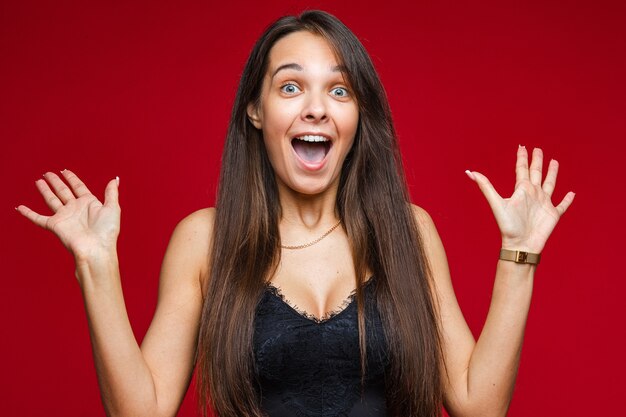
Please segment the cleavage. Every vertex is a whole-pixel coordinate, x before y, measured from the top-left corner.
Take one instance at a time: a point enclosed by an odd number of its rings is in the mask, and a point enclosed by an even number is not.
[[[346,297],[343,300],[339,305],[332,309],[327,311],[320,315],[310,313],[307,310],[300,307],[288,297],[284,295],[281,288],[276,286],[270,282],[266,284],[269,292],[278,298],[293,311],[304,318],[319,324],[326,322],[339,315],[345,311],[351,305],[354,300],[356,292],[356,288]]]

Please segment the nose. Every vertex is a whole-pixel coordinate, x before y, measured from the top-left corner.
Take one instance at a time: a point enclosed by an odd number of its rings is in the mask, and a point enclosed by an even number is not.
[[[308,96],[304,104],[301,115],[302,119],[308,122],[319,122],[324,121],[328,118],[327,111],[327,106],[324,98],[322,94],[315,93],[311,92]]]

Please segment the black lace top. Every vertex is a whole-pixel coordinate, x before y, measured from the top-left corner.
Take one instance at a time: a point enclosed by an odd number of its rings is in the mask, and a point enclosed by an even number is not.
[[[360,360],[356,301],[353,293],[344,303],[343,308],[319,319],[301,311],[284,298],[278,288],[269,284],[256,310],[254,338],[253,342],[257,377],[257,388],[260,394],[263,411],[270,417],[386,417],[384,375],[388,360],[388,352],[381,321],[376,306],[374,291],[376,282],[371,278],[365,285],[366,331],[367,355],[366,383],[362,394],[361,387]]]

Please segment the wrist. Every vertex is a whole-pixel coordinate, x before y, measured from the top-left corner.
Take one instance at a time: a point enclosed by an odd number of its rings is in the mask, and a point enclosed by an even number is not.
[[[73,253],[76,266],[96,266],[100,264],[108,264],[113,262],[117,263],[117,252],[115,247],[96,246],[98,247],[92,247],[85,251],[74,251]]]
[[[505,261],[513,262],[519,264],[526,264],[535,265],[539,264],[541,256],[539,253],[534,253],[525,251],[517,250],[511,250],[503,248],[500,251],[499,259]]]
[[[97,250],[91,251],[87,254],[75,255],[75,275],[81,286],[90,281],[96,281],[100,282],[107,281],[106,277],[115,276],[119,276],[119,264],[117,254],[115,250],[102,248]]]
[[[544,245],[540,245],[536,243],[523,240],[511,239],[502,238],[501,248],[509,250],[520,251],[539,254],[542,252]]]

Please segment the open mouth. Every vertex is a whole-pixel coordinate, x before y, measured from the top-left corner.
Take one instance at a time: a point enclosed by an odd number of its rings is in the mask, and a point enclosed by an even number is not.
[[[318,163],[322,162],[328,153],[331,147],[331,142],[327,137],[316,135],[302,135],[304,136],[295,137],[291,142],[293,148],[297,155],[304,161],[310,163]]]

